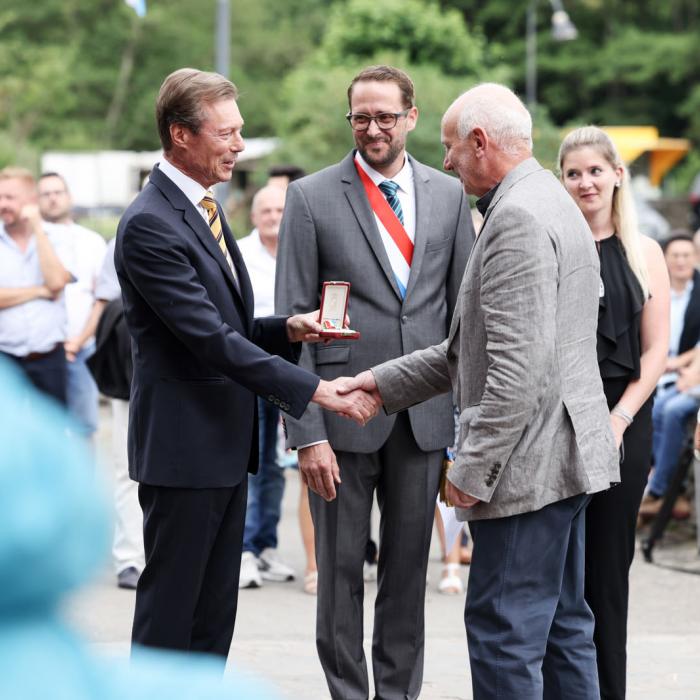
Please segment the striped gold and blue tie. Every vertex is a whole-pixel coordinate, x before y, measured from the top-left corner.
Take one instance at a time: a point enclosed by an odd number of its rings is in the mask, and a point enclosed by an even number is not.
[[[217,204],[211,191],[207,191],[200,202],[201,206],[206,210],[210,229],[230,268],[237,286],[239,283],[238,277],[230,254],[227,247],[223,233],[222,225],[218,210]]]
[[[228,250],[225,242],[217,205],[212,192],[208,190],[200,203],[203,208],[207,211],[209,226],[216,241],[225,257],[229,258]]]

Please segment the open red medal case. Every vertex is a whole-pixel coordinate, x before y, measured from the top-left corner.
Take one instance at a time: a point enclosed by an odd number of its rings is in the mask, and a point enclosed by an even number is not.
[[[323,283],[320,310],[320,323],[324,329],[318,334],[323,338],[340,339],[358,339],[361,334],[357,331],[343,327],[349,301],[350,283],[339,281],[327,281]]]

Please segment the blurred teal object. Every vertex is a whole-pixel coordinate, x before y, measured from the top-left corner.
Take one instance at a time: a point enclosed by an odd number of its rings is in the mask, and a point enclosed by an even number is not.
[[[69,417],[57,406],[37,394],[17,370],[0,357],[0,699],[5,700],[151,700],[162,698],[169,700],[275,700],[280,697],[254,680],[223,678],[221,661],[206,657],[145,650],[133,653],[131,661],[95,658],[81,639],[60,618],[59,605],[64,595],[93,576],[108,557],[111,532],[109,499],[81,439],[71,436]]]

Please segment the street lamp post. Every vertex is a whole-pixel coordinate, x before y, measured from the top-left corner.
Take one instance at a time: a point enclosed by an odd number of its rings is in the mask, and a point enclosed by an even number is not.
[[[526,22],[526,99],[528,108],[531,112],[536,105],[537,99],[537,17],[536,13],[539,0],[530,0],[527,11]],[[555,41],[567,41],[575,39],[578,34],[577,29],[564,9],[561,0],[550,0],[552,11],[551,21],[552,25],[552,36]]]
[[[230,67],[230,7],[229,0],[217,0],[217,5],[215,35],[215,39],[216,55],[215,60],[216,72],[228,78]]]

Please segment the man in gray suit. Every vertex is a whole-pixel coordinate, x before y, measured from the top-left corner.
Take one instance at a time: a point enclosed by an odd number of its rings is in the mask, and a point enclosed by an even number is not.
[[[600,266],[590,232],[579,210],[553,175],[531,157],[531,117],[518,98],[504,86],[485,84],[468,91],[453,104],[443,118],[442,140],[446,150],[444,168],[457,171],[467,192],[477,195],[484,222],[466,269],[449,335],[441,344],[374,368],[345,385],[374,392],[390,414],[452,389],[461,413],[459,443],[455,464],[448,474],[447,498],[458,507],[458,518],[470,521],[474,544],[465,615],[475,699],[599,699],[592,615],[583,598],[584,554],[584,511],[591,494],[619,481],[618,459],[597,364],[596,337]]]
[[[362,332],[360,341],[338,341],[303,352],[300,364],[326,378],[354,374],[364,368],[440,341],[447,333],[460,282],[474,236],[467,201],[457,180],[421,164],[405,153],[405,142],[417,119],[412,81],[404,72],[384,65],[363,70],[348,87],[349,119],[357,149],[338,164],[289,185],[280,234],[276,287],[276,310],[317,309],[323,281],[340,280],[351,282],[349,313],[352,327]],[[289,446],[298,448],[301,473],[312,490],[311,507],[315,526],[318,569],[317,647],[332,697],[355,700],[369,697],[369,687],[363,649],[363,562],[375,489],[381,514],[377,596],[373,640],[373,671],[376,698],[418,698],[422,680],[424,635],[423,613],[428,552],[444,448],[454,442],[453,403],[448,393],[395,416],[382,415],[363,429],[350,429],[340,420],[310,408],[299,421],[286,419]]]

